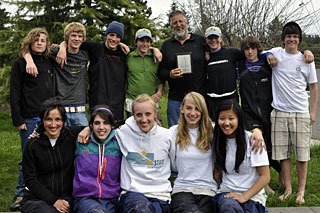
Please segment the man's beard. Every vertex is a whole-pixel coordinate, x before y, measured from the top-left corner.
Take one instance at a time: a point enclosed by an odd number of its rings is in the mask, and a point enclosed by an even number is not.
[[[184,38],[188,33],[187,27],[180,32],[173,31],[174,37],[175,39],[179,40],[183,40]]]

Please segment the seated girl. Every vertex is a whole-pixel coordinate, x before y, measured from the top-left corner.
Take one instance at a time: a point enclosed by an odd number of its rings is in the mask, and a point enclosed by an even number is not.
[[[184,98],[182,102],[178,124],[170,128],[174,133],[176,144],[176,157],[175,164],[178,175],[174,183],[172,195],[171,208],[172,212],[212,212],[212,198],[216,193],[217,185],[213,178],[213,148],[212,144],[213,140],[213,125],[208,113],[205,101],[201,94],[194,92],[189,92]]]
[[[171,185],[169,179],[171,172],[170,165],[174,159],[175,149],[171,131],[160,126],[156,123],[157,115],[157,108],[155,103],[151,97],[147,95],[140,95],[133,101],[132,108],[133,116],[128,118],[123,126],[117,130],[116,136],[118,140],[123,155],[121,165],[121,187],[123,191],[120,197],[120,206],[121,212],[146,212],[153,213],[170,212],[169,203],[170,199]]]
[[[66,113],[64,108],[59,100],[53,98],[45,101],[42,105],[39,116],[41,121],[37,131],[40,133],[39,137],[32,138],[27,142],[24,150],[22,167],[27,190],[21,203],[21,211],[29,213],[41,213],[39,212],[54,213],[60,212],[64,213],[71,212],[72,182],[74,171],[74,163],[73,158],[75,150],[75,144],[78,134],[84,127],[63,127],[66,120]]]
[[[162,127],[157,124],[157,114],[158,110],[154,101],[149,95],[144,94],[139,96],[133,101],[132,108],[133,116],[129,117],[121,128],[116,130],[116,136],[122,153],[120,186],[122,190],[119,202],[120,212],[134,212],[163,213],[170,212],[169,203],[171,199],[170,194],[172,190],[169,179],[171,172],[171,164],[173,163],[175,154],[175,146],[172,137],[172,132]],[[85,142],[88,135],[87,129],[79,135],[80,141]]]
[[[226,100],[221,103],[216,112],[216,125],[214,129],[214,147],[216,159],[216,166],[222,170],[222,181],[217,195],[213,199],[213,200],[217,207],[219,212],[252,212],[265,212],[266,195],[263,188],[268,184],[270,179],[269,170],[269,165],[267,153],[264,149],[260,152],[253,152],[249,143],[250,132],[244,130],[242,112],[239,104],[231,100]]]
[[[106,212],[110,213],[117,212],[117,200],[120,194],[120,176],[121,152],[115,136],[115,119],[113,114],[107,106],[97,106],[92,109],[91,117],[89,124],[92,133],[86,143],[76,143],[75,162],[75,175],[73,181],[74,212]]]

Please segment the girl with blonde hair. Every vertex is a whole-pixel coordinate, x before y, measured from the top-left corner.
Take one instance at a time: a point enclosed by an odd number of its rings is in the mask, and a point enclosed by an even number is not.
[[[171,131],[158,125],[157,122],[157,114],[158,110],[156,104],[152,98],[146,94],[141,94],[133,101],[132,108],[133,116],[129,117],[121,128],[117,129],[116,135],[121,151],[123,155],[121,165],[120,185],[123,190],[119,200],[120,208],[120,212],[141,212],[164,213],[170,213],[169,203],[171,198],[170,193],[172,189],[169,179],[171,172],[170,168],[173,163],[175,151]]]
[[[211,212],[212,206],[211,198],[216,194],[217,185],[213,178],[213,169],[214,171],[212,146],[213,136],[213,125],[209,116],[205,101],[202,95],[196,92],[189,92],[184,98],[180,107],[180,115],[178,125],[173,126],[170,128],[173,132],[175,136],[176,146],[176,154],[174,166],[178,173],[178,175],[174,183],[172,195],[171,208],[172,212]]]
[[[153,99],[148,94],[141,94],[133,101],[132,108],[133,115],[126,120],[124,125],[120,128],[116,130],[116,136],[122,155],[120,174],[120,186],[122,190],[119,200],[120,213],[135,212],[170,213],[169,203],[171,199],[170,193],[172,189],[169,178],[171,173],[170,169],[173,164],[175,152],[175,148],[171,131],[158,125],[157,122],[157,115],[158,109]],[[88,129],[79,134],[80,140],[84,142],[89,134]]]

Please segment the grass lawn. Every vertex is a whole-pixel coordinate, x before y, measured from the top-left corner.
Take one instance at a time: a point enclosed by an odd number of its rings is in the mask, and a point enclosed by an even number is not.
[[[9,206],[11,203],[14,195],[18,174],[18,163],[21,157],[20,142],[18,131],[12,126],[11,119],[7,113],[0,113],[0,132],[1,130],[0,139],[0,159],[2,163],[0,170],[0,212],[5,211],[9,211]],[[320,147],[319,146],[311,148],[311,160],[309,163],[307,185],[305,198],[306,202],[303,206],[320,206],[320,171],[319,167],[320,163]],[[277,189],[277,183],[278,177],[274,170],[271,170],[271,178],[270,186],[277,191],[278,194],[269,196],[267,203],[267,207],[278,207],[297,206],[295,203],[295,196],[291,196],[290,199],[284,202],[280,202],[277,198],[281,193],[282,191]],[[164,99],[162,99],[162,103],[159,105],[163,106],[161,112],[162,121],[164,126],[167,126],[166,115],[163,109],[165,108],[166,104]],[[292,169],[293,177],[293,192],[297,193],[297,179],[295,167],[294,165]]]
[[[306,203],[303,205],[299,205],[295,204],[295,195],[297,192],[298,187],[297,186],[297,176],[295,162],[292,166],[292,180],[293,194],[289,199],[284,202],[280,202],[278,198],[284,191],[278,188],[278,176],[275,170],[271,169],[271,175],[270,186],[276,191],[275,195],[268,195],[267,206],[270,207],[282,207],[305,206],[320,206],[320,180],[319,182],[320,172],[319,168],[320,162],[320,146],[316,146],[311,148],[311,159],[308,164],[308,171],[306,188],[305,199]],[[291,162],[295,161],[293,158]]]
[[[9,206],[13,200],[13,198],[16,187],[18,175],[18,163],[21,158],[21,151],[20,138],[17,129],[12,126],[11,119],[8,114],[0,113],[0,132],[1,130],[0,139],[0,158],[2,166],[0,168],[0,211],[9,211]]]

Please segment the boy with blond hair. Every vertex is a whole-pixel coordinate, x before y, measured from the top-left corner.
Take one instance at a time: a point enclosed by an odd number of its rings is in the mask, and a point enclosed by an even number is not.
[[[67,118],[66,125],[69,126],[74,125],[83,126],[87,126],[88,122],[85,111],[86,95],[86,86],[85,81],[87,69],[87,65],[89,60],[88,53],[85,51],[80,49],[81,44],[85,41],[86,37],[86,30],[83,24],[76,22],[72,22],[67,25],[64,29],[64,39],[67,45],[67,62],[62,69],[56,62],[54,66],[56,81],[56,96],[61,99],[67,113]],[[25,55],[27,63],[27,72],[35,76],[37,76],[36,70],[34,70],[33,61],[29,60],[28,54]],[[59,46],[53,46],[51,49],[51,57],[55,58],[59,50]]]

